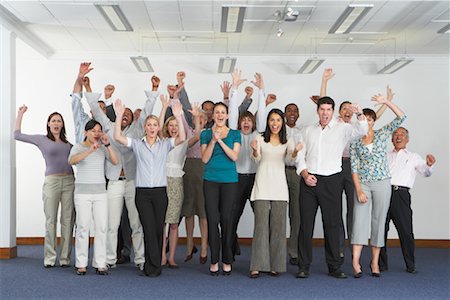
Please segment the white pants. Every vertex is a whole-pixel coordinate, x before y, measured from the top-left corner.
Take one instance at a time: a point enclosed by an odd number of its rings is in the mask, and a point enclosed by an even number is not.
[[[87,267],[88,263],[89,243],[89,229],[92,217],[94,221],[94,228],[95,232],[94,239],[94,248],[92,264],[93,268],[106,268],[106,242],[107,220],[108,211],[107,194],[103,193],[104,194],[75,194],[74,199],[76,215],[75,251],[76,257],[76,267],[79,268]]]
[[[132,180],[118,180],[116,181],[109,181],[107,193],[108,199],[108,224],[106,250],[106,262],[109,264],[115,264],[117,259],[117,247],[118,229],[120,224],[124,201],[128,211],[128,216],[132,234],[132,242],[135,255],[134,260],[135,264],[141,264],[145,263],[143,232],[135,202],[135,182]]]

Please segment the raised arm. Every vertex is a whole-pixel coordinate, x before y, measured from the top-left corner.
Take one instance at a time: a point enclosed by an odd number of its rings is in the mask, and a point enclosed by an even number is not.
[[[177,121],[178,127],[178,135],[176,139],[175,140],[175,145],[178,145],[185,141],[186,137],[186,134],[185,129],[183,125],[182,114],[183,116],[183,108],[180,102],[178,101],[179,102],[175,102],[172,106],[172,110],[175,117]]]
[[[238,127],[239,113],[237,101],[238,101],[238,96],[237,91],[239,87],[242,83],[246,81],[246,79],[241,79],[242,73],[240,69],[239,71],[236,67],[231,74],[232,79],[232,83],[231,87],[232,91],[231,95],[232,97],[229,102],[229,120],[228,122],[231,129],[237,129]],[[229,92],[230,86],[229,82],[224,82],[222,89],[223,91],[224,89],[223,86],[224,86],[228,86],[227,88]]]
[[[387,106],[383,104],[378,110],[377,109],[376,116],[377,120],[382,116],[385,111],[387,107]],[[388,84],[387,89],[387,93],[386,98],[388,101],[392,101],[394,94]]]
[[[27,111],[28,107],[24,105],[23,105],[20,107],[19,108],[15,124],[15,131],[21,131],[21,128],[23,116],[26,111]]]
[[[160,99],[162,106],[159,118],[159,126],[161,130],[160,131],[158,134],[162,137],[162,130],[164,126],[165,122],[165,115],[168,108],[170,104],[169,99],[166,95],[160,95]]]
[[[329,80],[334,77],[333,69],[332,68],[328,68],[324,70],[322,77],[321,87],[320,92],[320,97],[323,97],[327,95],[327,85]]]
[[[267,100],[265,92],[265,86],[262,74],[256,72],[254,76],[255,80],[251,82],[259,89],[258,105],[258,109],[256,115],[256,128],[258,132],[262,132],[265,130],[266,122],[266,112],[265,114],[266,100]],[[271,98],[269,101],[273,100],[271,96]]]
[[[73,93],[81,93],[82,91],[83,83],[83,79],[93,68],[90,67],[91,63],[89,62],[82,62],[80,65],[78,74],[74,84],[73,91]]]
[[[195,130],[194,131],[194,135],[190,137],[188,144],[188,147],[190,147],[199,141],[201,132],[203,128],[201,128],[200,119],[200,115],[201,113],[200,108],[200,104],[198,103],[194,103],[192,110],[190,110],[191,115],[192,114],[194,121]],[[189,130],[190,129],[185,126],[189,125],[184,121],[185,131]]]
[[[118,142],[123,145],[127,145],[128,144],[128,140],[126,136],[122,134],[121,126],[121,122],[115,122],[114,129],[114,139]],[[117,99],[114,104],[114,106],[116,114],[116,118],[121,121],[124,112],[125,110],[125,105],[123,105],[121,100]]]
[[[193,127],[193,123],[192,116],[189,112],[192,108],[188,95],[185,88],[185,84],[184,80],[187,74],[183,71],[179,71],[181,72],[177,72],[177,78],[178,86],[181,87],[179,90],[178,96],[179,100],[182,105],[184,114],[184,117],[190,127]]]
[[[371,100],[379,104],[385,105],[390,109],[391,109],[398,118],[400,118],[404,116],[404,112],[396,105],[392,102],[387,100],[387,98],[380,94],[379,94],[372,96]]]
[[[252,97],[253,93],[253,89],[251,86],[247,86],[244,91],[245,91],[246,95],[239,107],[239,115],[240,115],[248,110],[251,105],[253,100]]]

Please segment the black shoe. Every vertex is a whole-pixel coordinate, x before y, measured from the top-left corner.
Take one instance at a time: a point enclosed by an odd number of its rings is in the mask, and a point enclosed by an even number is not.
[[[296,278],[298,278],[305,279],[309,277],[309,271],[303,270],[301,271],[300,271],[296,274]]]
[[[77,269],[76,272],[76,274],[82,276],[86,275],[87,271],[86,270],[82,271],[79,269]]]
[[[328,275],[333,277],[335,278],[342,279],[346,279],[347,277],[347,276],[344,272],[339,269],[332,271],[328,273]]]
[[[54,266],[55,265],[51,265],[47,264],[48,265],[44,265],[44,268],[53,268]]]
[[[248,278],[254,279],[258,278],[260,276],[260,272],[254,271],[254,273],[252,272],[250,272],[248,276],[250,277]]]
[[[198,252],[198,250],[195,245],[194,245],[191,251],[191,253],[186,256],[184,262],[190,261],[193,257],[193,253],[194,254]]]
[[[371,275],[373,277],[380,278],[381,276],[382,275],[378,272],[374,272],[373,273],[372,268],[370,265]]]
[[[417,271],[415,267],[411,268],[407,268],[406,271],[407,272],[413,274],[417,274]]]
[[[172,269],[179,269],[179,265],[175,264],[172,264],[168,263],[167,266]]]
[[[272,271],[270,272],[270,276],[274,277],[278,277],[282,274],[280,272]]]
[[[67,268],[72,266],[69,264],[61,264],[60,267],[63,268]]]
[[[363,275],[363,270],[361,264],[360,267],[360,271],[355,273],[354,274],[354,278],[358,278],[357,279],[362,277]]]
[[[96,274],[99,275],[108,275],[108,273],[106,269],[104,270],[96,269]]]
[[[231,270],[227,271],[223,270],[222,274],[225,276],[227,276],[231,275],[232,270],[231,272]]]
[[[380,272],[388,271],[388,267],[384,265],[379,265],[379,268]]]
[[[123,264],[130,263],[130,261],[131,261],[129,256],[121,256],[117,259],[116,264]]]
[[[213,271],[210,270],[210,275],[213,276],[218,276],[219,274],[219,270]]]
[[[289,259],[289,263],[292,265],[298,265],[298,258],[294,257],[292,257]]]

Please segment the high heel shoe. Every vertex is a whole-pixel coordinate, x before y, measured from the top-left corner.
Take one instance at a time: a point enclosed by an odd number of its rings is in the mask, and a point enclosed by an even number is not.
[[[380,273],[378,272],[374,272],[373,273],[372,268],[370,264],[371,276],[373,277],[380,278]]]
[[[232,269],[231,263],[229,266],[230,268],[229,270],[225,270],[225,264],[223,267],[223,275],[227,276],[231,275]]]
[[[204,257],[200,255],[199,260],[199,261],[201,264],[205,264],[207,261],[207,256],[204,256]]]
[[[195,245],[194,245],[191,251],[191,253],[186,256],[184,262],[190,261],[193,257],[193,253],[194,254],[198,252],[198,250]]]
[[[357,279],[362,277],[363,273],[362,267],[360,264],[360,271],[358,272],[354,272],[354,278],[358,278]]]

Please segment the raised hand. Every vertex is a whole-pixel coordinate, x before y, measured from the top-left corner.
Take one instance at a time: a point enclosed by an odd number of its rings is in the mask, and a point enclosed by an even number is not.
[[[275,94],[268,94],[265,101],[266,106],[267,106],[276,101],[277,98]]]
[[[99,146],[98,142],[96,142],[92,144],[90,148],[90,151],[91,153],[95,151],[99,148]]]
[[[253,88],[251,86],[248,86],[245,88],[246,98],[249,99],[252,97],[253,93]]]
[[[258,151],[259,148],[258,141],[255,139],[251,141],[250,144],[251,148],[255,151]]]
[[[224,99],[229,98],[229,94],[231,86],[230,82],[226,81],[225,80],[221,86],[220,85],[223,95]]]
[[[242,72],[236,68],[235,68],[231,74],[233,87],[236,89],[244,82],[247,80],[241,78]]]
[[[160,79],[156,76],[154,74],[151,78],[152,87],[157,89],[158,88],[160,83]]]
[[[392,90],[388,84],[387,88],[387,92],[386,96],[387,95],[386,97],[388,101],[392,101],[392,100],[394,96],[396,94],[392,92]]]
[[[358,114],[362,113],[362,109],[359,104],[355,103],[354,103],[349,106],[351,111],[352,111],[352,113]]]
[[[103,134],[101,137],[101,140],[104,146],[105,145],[106,145],[110,143],[109,140],[108,134],[104,133]]]
[[[78,77],[81,79],[87,75],[93,68],[90,68],[91,63],[89,62],[83,62],[80,64],[79,73]]]
[[[178,99],[179,92],[184,88],[184,84],[179,84],[176,88],[176,89],[173,96],[174,98]]]
[[[168,85],[167,88],[167,92],[169,93],[170,97],[172,97],[173,98],[177,89],[178,88],[174,85]]]
[[[302,143],[298,143],[295,147],[295,151],[298,152],[300,152],[303,148],[304,147]]]
[[[332,68],[326,68],[323,73],[322,77],[322,81],[323,80],[327,81],[334,77],[335,73],[334,75],[333,70]]]
[[[321,97],[318,95],[314,95],[310,96],[310,98],[316,105],[318,102],[318,101]]]
[[[432,154],[428,154],[426,157],[426,162],[428,166],[430,166],[434,165],[436,161],[435,157]]]
[[[122,116],[125,110],[125,106],[122,102],[121,99],[116,99],[114,103],[114,109],[116,113],[116,116]]]
[[[378,94],[373,96],[372,95],[371,100],[378,104],[383,104],[389,101],[383,96],[384,95]]]
[[[194,118],[198,117],[200,114],[200,104],[197,102],[193,102],[195,103],[191,104],[192,108],[193,109],[189,110],[187,111],[190,112]]]
[[[178,71],[176,75],[177,81],[179,85],[183,84],[184,80],[186,76],[185,72],[183,71]]]
[[[27,111],[28,107],[24,105],[23,105],[19,107],[18,114],[21,115],[22,115]]]
[[[252,83],[261,90],[265,89],[264,88],[264,84],[262,75],[259,73],[255,73],[254,77],[255,79]]]
[[[86,87],[90,86],[90,78],[86,76],[85,75],[82,79],[82,83],[84,87]]]
[[[168,96],[166,95],[161,94],[160,96],[160,100],[162,104],[163,108],[167,108],[166,109],[170,106],[170,100]]]

